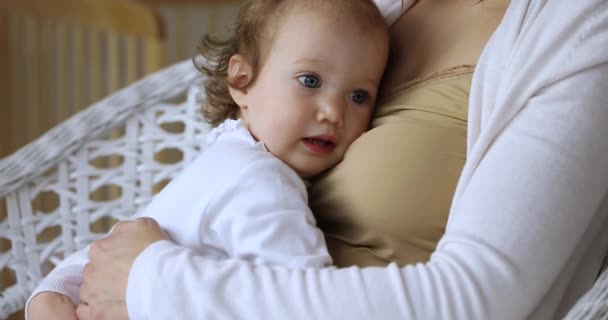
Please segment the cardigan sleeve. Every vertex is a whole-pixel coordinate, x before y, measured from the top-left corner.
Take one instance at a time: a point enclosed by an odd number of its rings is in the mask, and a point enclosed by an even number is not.
[[[484,51],[473,83],[471,109],[473,130],[469,134],[469,155],[453,204],[446,232],[428,263],[401,267],[392,264],[384,268],[328,268],[299,270],[255,265],[234,260],[210,261],[168,241],[157,241],[141,253],[132,266],[127,286],[127,305],[131,319],[202,318],[233,319],[522,319],[528,317],[552,291],[564,267],[576,254],[591,230],[607,222],[608,170],[608,107],[608,50],[608,5],[602,0],[583,0],[573,6],[566,1],[512,1],[501,25]]]

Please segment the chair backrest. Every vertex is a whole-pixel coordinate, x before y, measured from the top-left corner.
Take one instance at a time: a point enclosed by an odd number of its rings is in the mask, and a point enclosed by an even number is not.
[[[139,0],[155,8],[164,19],[166,27],[166,58],[168,63],[174,63],[192,56],[197,52],[197,45],[202,35],[207,33],[211,33],[222,37],[229,35],[238,14],[240,7],[247,1],[241,0]]]
[[[144,78],[75,115],[40,138],[7,158],[0,160],[0,275],[8,276],[8,280],[0,280],[0,320],[23,308],[26,299],[45,274],[66,256],[85,246],[104,231],[95,232],[92,227],[95,221],[109,217],[120,219],[129,218],[150,200],[156,188],[172,178],[200,152],[200,140],[211,127],[200,117],[199,102],[205,95],[199,90],[202,79],[194,69],[190,61],[186,61]],[[608,319],[608,270],[605,270],[592,289],[579,301],[565,319],[577,320]],[[115,198],[97,202],[91,195],[105,188],[119,188]],[[122,160],[109,167],[96,167],[93,160],[105,157],[118,157]],[[103,138],[103,133],[120,126],[123,133],[120,137]],[[51,198],[53,206],[42,211],[40,203],[43,197]],[[179,153],[174,161],[165,161],[165,153]],[[1,218],[3,209],[8,216]]]
[[[154,10],[132,0],[1,0],[0,5],[0,43],[8,44],[7,50],[0,50],[0,157],[5,156],[37,137],[68,116],[150,72],[160,69],[164,64],[163,30],[161,20]]]
[[[9,154],[48,130],[53,126],[95,101],[160,68],[165,64],[165,56],[163,26],[156,11],[132,0],[0,0],[0,7],[0,100],[0,158]],[[23,285],[25,279],[32,279],[32,269],[14,270],[25,267],[17,242],[22,241],[23,233],[11,233],[9,226],[16,222],[7,212],[6,207],[11,202],[2,196],[0,200],[0,286],[0,318],[4,319],[6,314],[21,308],[20,303],[28,287]],[[51,212],[58,202],[54,193],[41,190],[32,190],[32,205],[18,204],[19,208],[28,206],[32,219],[37,219],[36,212]],[[56,233],[50,225],[47,231],[37,230],[35,240],[41,243],[53,243]],[[93,195],[95,201],[114,196],[116,192],[105,191]],[[94,165],[116,165],[116,161],[96,161]],[[62,224],[48,220],[51,225]],[[15,320],[23,317],[14,314]],[[9,178],[4,171],[2,178]],[[34,249],[34,245],[22,250]]]
[[[96,221],[107,219],[125,219],[131,217],[150,200],[154,192],[171,179],[198,154],[202,135],[211,128],[200,116],[200,76],[190,60],[146,77],[76,114],[38,139],[7,158],[0,160],[0,276],[0,320],[21,310],[27,298],[46,273],[65,257],[106,232],[108,228],[95,230]],[[112,194],[113,198],[98,200],[95,195],[101,192]],[[97,161],[112,157],[118,161]],[[116,128],[120,129],[120,136],[115,136]]]

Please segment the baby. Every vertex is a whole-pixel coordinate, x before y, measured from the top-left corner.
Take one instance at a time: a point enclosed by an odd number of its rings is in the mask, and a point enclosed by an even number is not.
[[[340,162],[350,144],[367,129],[388,55],[388,27],[372,0],[254,0],[247,3],[240,12],[233,37],[224,41],[205,36],[200,47],[206,62],[197,67],[210,78],[205,87],[208,99],[203,108],[205,119],[217,127],[206,135],[202,153],[161,191],[139,215],[155,218],[171,238],[179,244],[200,252],[211,259],[244,259],[255,263],[300,268],[321,267],[331,264],[323,235],[315,226],[315,220],[308,206],[305,179],[315,176]],[[67,258],[48,275],[30,297],[26,309],[30,320],[75,319],[83,268],[87,261],[85,249]]]

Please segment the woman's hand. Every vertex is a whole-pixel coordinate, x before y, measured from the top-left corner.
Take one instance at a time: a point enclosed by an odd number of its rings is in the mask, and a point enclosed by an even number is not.
[[[115,320],[128,319],[126,303],[126,292],[128,277],[132,265],[139,254],[151,244],[159,240],[167,239],[157,222],[150,218],[139,218],[132,221],[124,221],[115,226],[109,235],[92,243],[89,252],[90,262],[84,267],[83,276],[83,283],[80,289],[80,297],[82,302],[77,308],[77,314],[80,320],[101,319],[110,319]]]
[[[28,306],[28,320],[78,320],[76,313],[76,308],[72,303],[70,298],[65,295],[53,292],[42,292],[33,297]]]

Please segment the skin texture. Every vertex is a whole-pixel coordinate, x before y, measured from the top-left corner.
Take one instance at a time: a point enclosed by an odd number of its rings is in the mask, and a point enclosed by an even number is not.
[[[503,0],[486,0],[479,4],[475,1],[462,0],[458,1],[419,1],[391,27],[391,43],[392,57],[383,82],[383,90],[389,91],[394,87],[413,79],[421,78],[453,66],[476,63],[483,47],[501,19],[508,2]],[[85,274],[84,279],[87,295],[81,297],[89,306],[79,306],[79,315],[82,320],[97,319],[127,319],[125,296],[126,292],[120,288],[107,287],[110,280],[115,279],[118,272],[125,272],[120,278],[126,277],[136,257],[146,247],[162,238],[158,228],[149,223],[143,223],[138,220],[121,223],[122,227],[127,228],[136,236],[132,237],[114,232],[104,239],[104,249],[90,254],[92,268],[104,269],[94,273],[90,272]],[[132,248],[127,255],[127,248]]]
[[[230,59],[229,71],[232,97],[239,106],[241,117],[256,139],[264,142],[268,150],[304,177],[316,175],[341,161],[348,146],[367,129],[388,56],[388,34],[380,28],[362,28],[349,19],[336,20],[335,15],[303,10],[287,15],[283,20],[255,82],[247,87],[254,77],[251,66],[242,55],[235,55]],[[108,237],[94,242],[90,249],[91,262],[84,269],[84,282],[80,291],[82,303],[76,308],[67,297],[57,293],[43,292],[32,299],[28,311],[30,320],[49,319],[49,313],[59,319],[76,319],[75,311],[79,319],[127,319],[124,297],[129,270],[135,258],[149,244],[164,237],[157,223],[149,219],[132,222],[121,222]],[[331,142],[331,146],[319,148],[309,138]]]
[[[455,66],[464,65],[475,65],[486,43],[500,22],[510,1],[504,0],[456,0],[452,1],[418,1],[391,26],[390,33],[391,52],[392,58],[387,68],[383,82],[383,91],[389,92],[396,87],[414,79],[420,79]]]
[[[231,95],[240,108],[241,118],[257,140],[264,142],[268,150],[305,178],[316,175],[340,162],[348,146],[367,129],[388,55],[388,37],[379,29],[353,31],[354,25],[346,20],[337,21],[331,16],[306,10],[286,16],[255,82],[245,89],[230,88]],[[235,82],[242,84],[252,79],[251,68],[242,56],[236,55],[230,61],[229,72]],[[306,138],[314,138],[333,142],[330,148],[319,150]]]
[[[80,299],[85,302],[76,307],[79,320],[95,320],[111,319],[115,320],[128,319],[125,296],[127,280],[130,269],[136,257],[151,243],[167,238],[156,221],[150,218],[139,218],[133,221],[120,222],[113,230],[109,236],[93,242],[89,251],[91,259],[84,269],[84,282],[80,289]]]
[[[32,319],[64,320],[77,320],[78,318],[76,314],[76,308],[72,303],[69,298],[63,295],[51,292],[43,292],[36,296],[37,303],[33,308],[30,304],[28,317]]]
[[[126,289],[128,274],[134,260],[148,245],[159,240],[168,238],[155,220],[148,218],[140,218],[134,221],[118,223],[108,237],[92,242],[89,252],[92,258],[91,262],[85,266],[83,273],[84,279],[103,279],[104,284],[85,280],[80,289],[80,297],[82,301],[94,302],[91,306],[85,302],[75,307],[68,297],[52,292],[43,292],[39,294],[31,301],[28,311],[28,319],[66,320],[101,319],[128,319],[124,296]]]
[[[479,4],[477,0],[459,0],[457,1],[419,1],[391,27],[391,43],[392,59],[383,80],[383,91],[390,92],[392,88],[416,78],[422,78],[454,66],[466,64],[474,65],[487,41],[500,21],[510,1],[504,0],[485,0]],[[126,278],[135,258],[148,246],[164,237],[159,227],[150,222],[138,220],[127,222],[121,222],[120,227],[129,230],[129,233],[118,232],[118,227],[107,237],[100,241],[104,244],[90,254],[90,262],[88,268],[99,272],[85,272],[82,299],[89,304],[83,304],[78,307],[78,314],[81,320],[94,319],[127,319],[125,296]],[[30,303],[30,313],[35,301],[44,295],[40,294]],[[116,281],[117,277],[123,281]]]

